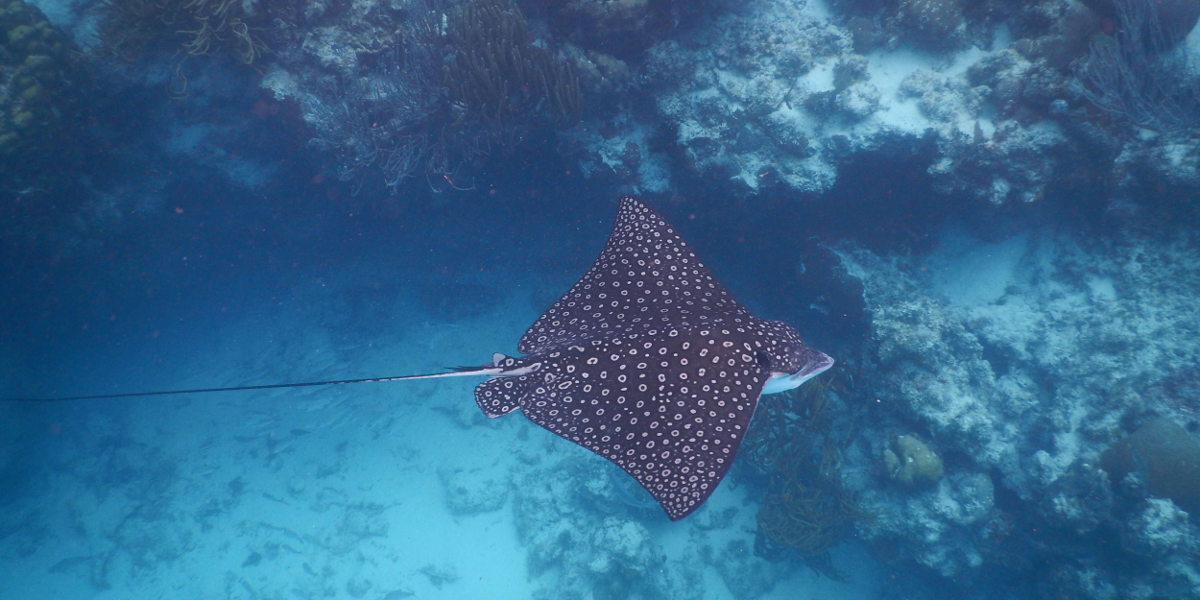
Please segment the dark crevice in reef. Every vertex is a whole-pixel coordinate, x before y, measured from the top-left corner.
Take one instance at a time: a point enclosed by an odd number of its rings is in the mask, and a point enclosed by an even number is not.
[[[836,184],[822,199],[815,218],[822,222],[821,237],[827,240],[853,240],[876,252],[885,253],[920,253],[930,250],[937,241],[936,233],[947,219],[960,215],[969,208],[965,202],[946,197],[935,190],[928,169],[932,156],[932,149],[928,143],[920,147],[867,153],[850,158],[840,166]]]

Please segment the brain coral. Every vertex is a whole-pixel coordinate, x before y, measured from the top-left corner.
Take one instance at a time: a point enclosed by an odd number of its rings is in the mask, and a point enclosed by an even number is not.
[[[937,482],[945,474],[942,460],[924,441],[913,435],[899,435],[892,439],[889,447],[883,451],[883,458],[886,471],[893,480],[907,486],[922,486]]]
[[[61,169],[65,153],[79,145],[66,143],[67,127],[71,125],[81,105],[82,91],[79,71],[69,51],[69,43],[61,33],[50,24],[38,9],[20,0],[0,0],[0,69],[0,161],[6,165],[0,172],[0,188],[50,187],[54,170]]]
[[[1153,417],[1128,437],[1115,443],[1101,455],[1101,465],[1113,482],[1120,482],[1128,475],[1135,474],[1144,479],[1147,491],[1156,496],[1169,499],[1193,516],[1200,515],[1200,440],[1173,421],[1164,417]]]

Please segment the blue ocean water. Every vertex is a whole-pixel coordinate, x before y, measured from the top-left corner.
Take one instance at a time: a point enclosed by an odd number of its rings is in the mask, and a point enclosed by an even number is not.
[[[0,600],[101,598],[541,598],[833,599],[1200,598],[1200,343],[1200,227],[1200,91],[1193,62],[1200,48],[1195,17],[1191,4],[1114,1],[967,4],[945,0],[561,3],[417,0],[382,3],[11,0],[0,9],[0,335]],[[763,397],[731,471],[696,513],[672,522],[645,489],[614,465],[515,414],[489,420],[473,402],[474,377],[57,401],[64,397],[398,376],[490,363],[493,352],[515,354],[522,333],[589,268],[608,236],[620,196],[630,194],[655,207],[750,313],[787,322],[838,364],[795,392]]]

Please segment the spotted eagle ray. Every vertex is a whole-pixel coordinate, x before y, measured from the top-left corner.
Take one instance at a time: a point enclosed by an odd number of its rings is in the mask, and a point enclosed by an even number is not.
[[[9,401],[38,402],[248,390],[475,375],[490,376],[475,388],[475,400],[487,417],[499,417],[518,409],[537,424],[612,461],[641,484],[675,521],[695,511],[713,492],[727,472],[744,437],[760,396],[792,389],[830,368],[834,361],[830,356],[806,346],[797,331],[787,323],[757,319],[717,281],[665,219],[634,197],[622,197],[609,241],[584,276],[531,325],[517,344],[521,357],[496,353],[489,364],[433,374],[48,398],[5,398]]]
[[[833,366],[832,357],[806,346],[792,325],[753,317],[713,276],[674,229],[660,215],[634,197],[622,197],[609,241],[584,276],[531,325],[517,344],[521,357],[496,354],[489,366],[462,369],[455,374],[486,374],[492,377],[475,388],[475,401],[487,416],[496,418],[518,409],[537,424],[612,461],[639,482],[656,499],[672,520],[681,519],[702,505],[727,472],[744,437],[760,396],[794,388]]]

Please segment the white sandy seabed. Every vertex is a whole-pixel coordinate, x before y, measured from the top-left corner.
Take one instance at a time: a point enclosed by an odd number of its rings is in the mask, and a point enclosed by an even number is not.
[[[839,549],[834,561],[852,580],[842,585],[814,574],[799,562],[771,563],[752,554],[756,504],[728,480],[699,512],[674,524],[663,515],[587,494],[587,488],[609,485],[609,464],[515,415],[489,421],[474,407],[471,378],[103,401],[35,408],[20,421],[37,431],[18,456],[29,474],[7,497],[0,521],[0,600],[168,598],[290,599],[511,598],[871,598],[874,576],[868,559],[856,548]],[[340,311],[336,295],[323,290],[306,298],[313,314],[251,318],[163,334],[161,348],[88,359],[83,374],[104,374],[104,386],[145,388],[148,379],[173,388],[437,371],[444,365],[484,363],[494,351],[510,351],[544,300],[515,299],[491,312],[451,324],[415,321],[416,308],[397,304],[392,321],[404,331],[365,333],[351,342],[320,318]]]

